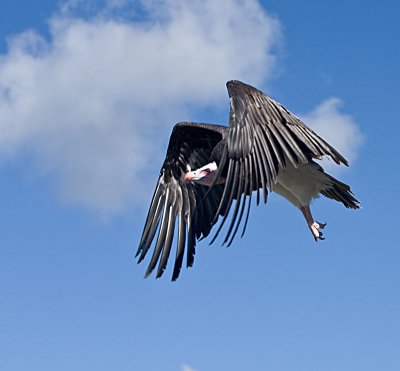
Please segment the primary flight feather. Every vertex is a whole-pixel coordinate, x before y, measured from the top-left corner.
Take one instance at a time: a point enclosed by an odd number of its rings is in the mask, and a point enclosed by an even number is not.
[[[251,199],[254,192],[258,206],[261,196],[265,204],[269,192],[276,192],[285,198],[301,211],[315,240],[323,239],[321,230],[326,226],[313,220],[310,208],[310,202],[320,194],[342,203],[347,208],[359,209],[359,204],[348,186],[329,175],[312,159],[320,159],[324,156],[329,156],[338,164],[348,165],[346,159],[330,145],[280,104],[257,89],[239,81],[229,81],[227,85],[230,101],[229,127],[202,123],[182,122],[175,125],[171,135],[166,155],[151,203],[137,253],[139,263],[145,258],[155,238],[155,244],[146,274],[146,278],[157,267],[156,278],[163,274],[170,256],[175,231],[177,235],[172,281],[178,278],[186,252],[186,263],[188,267],[193,265],[196,241],[209,235],[213,226],[222,219],[211,242],[215,241],[226,221],[230,218],[224,243],[231,244],[244,217],[242,236],[245,231],[250,211]]]

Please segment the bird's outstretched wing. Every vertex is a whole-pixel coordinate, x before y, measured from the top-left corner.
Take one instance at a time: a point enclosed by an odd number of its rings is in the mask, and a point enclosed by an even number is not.
[[[222,126],[187,122],[183,122],[175,125],[171,134],[165,161],[162,166],[150,207],[137,253],[140,262],[144,259],[151,245],[156,233],[158,233],[153,253],[146,273],[146,277],[151,274],[158,262],[157,278],[163,274],[170,254],[175,228],[178,232],[176,256],[172,280],[176,280],[179,275],[183,260],[186,245],[187,266],[192,266],[195,252],[196,239],[207,236],[210,232],[216,211],[220,202],[223,189],[223,185],[215,185],[208,193],[205,186],[198,184],[184,182],[184,174],[192,169],[196,169],[208,163],[212,150],[221,140],[227,128]]]
[[[279,169],[284,169],[288,160],[295,166],[309,162],[313,158],[320,158],[325,155],[330,156],[336,163],[348,165],[346,159],[298,118],[281,105],[257,89],[239,81],[228,81],[227,86],[231,104],[229,130],[226,137],[226,145],[219,168],[228,167],[224,192],[216,216],[222,213],[224,217],[212,242],[215,240],[226,220],[233,201],[237,200],[232,216],[230,225],[224,243],[228,242],[228,246],[233,241],[244,213],[246,201],[247,203],[247,215],[243,233],[245,229],[250,208],[252,190],[257,192],[257,205],[260,201],[260,188],[264,195],[264,202],[266,202],[268,193],[276,179]]]

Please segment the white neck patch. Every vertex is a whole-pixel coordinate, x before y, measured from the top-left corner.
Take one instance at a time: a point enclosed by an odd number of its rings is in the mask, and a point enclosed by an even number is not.
[[[217,164],[215,163],[217,162],[213,162],[211,163],[210,163],[198,169],[198,170],[202,171],[200,170],[210,169],[212,171],[216,171],[218,168]]]

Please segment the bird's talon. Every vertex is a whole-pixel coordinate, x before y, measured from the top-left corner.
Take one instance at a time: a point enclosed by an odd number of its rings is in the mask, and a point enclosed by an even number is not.
[[[316,242],[319,240],[325,240],[325,238],[321,236],[323,236],[323,235],[322,231],[319,229],[323,229],[326,225],[326,222],[325,224],[321,223],[321,224],[315,221],[309,225],[309,227],[310,229]]]

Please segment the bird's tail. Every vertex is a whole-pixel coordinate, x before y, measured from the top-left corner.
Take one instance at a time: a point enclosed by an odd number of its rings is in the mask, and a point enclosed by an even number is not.
[[[360,208],[360,203],[354,196],[350,189],[350,186],[344,183],[325,173],[328,178],[328,184],[326,188],[320,192],[320,193],[326,197],[337,201],[342,203],[347,208],[357,209]]]

